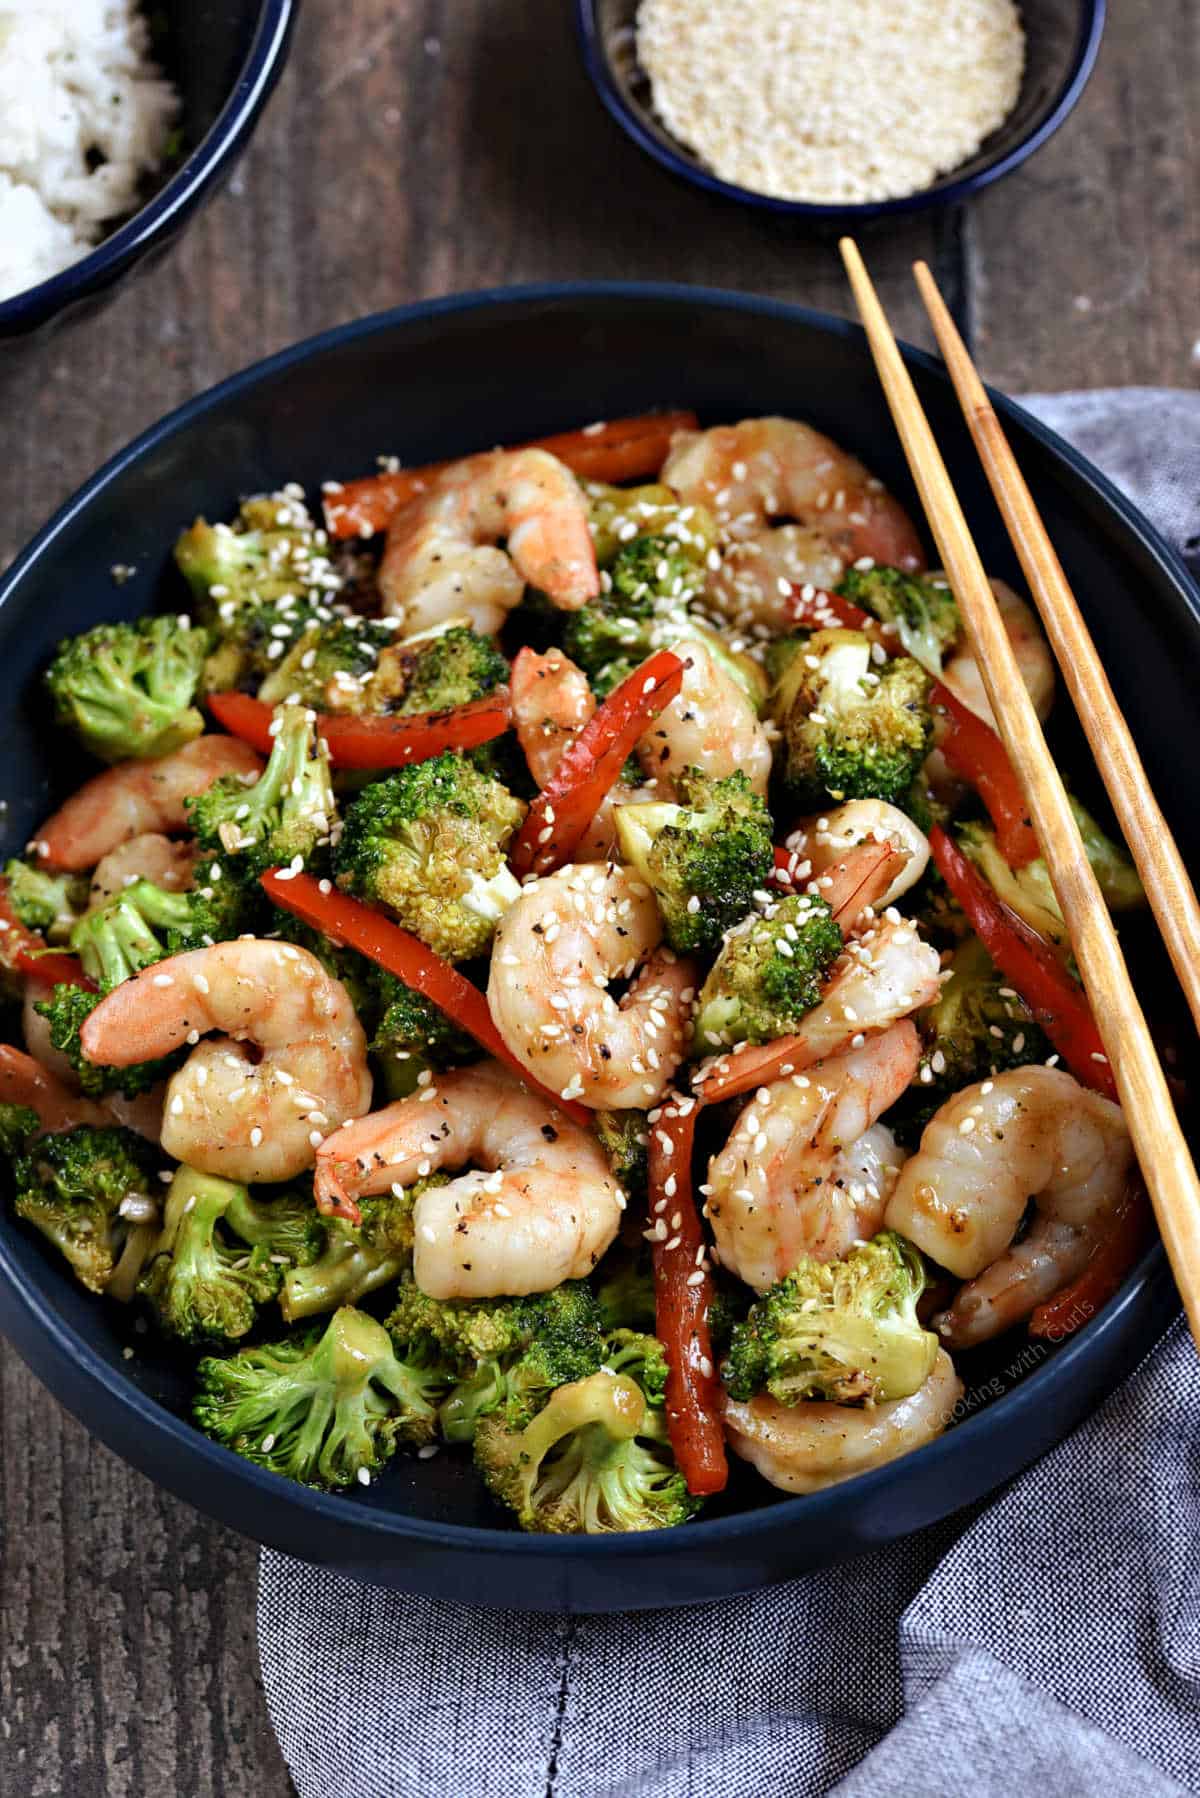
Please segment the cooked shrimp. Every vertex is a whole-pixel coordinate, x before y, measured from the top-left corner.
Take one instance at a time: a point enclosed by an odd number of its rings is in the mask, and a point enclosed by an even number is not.
[[[940,959],[936,948],[921,939],[914,926],[892,912],[864,923],[847,942],[845,951],[834,967],[816,1006],[802,1018],[794,1034],[815,1059],[843,1051],[848,1036],[885,1029],[936,998],[940,990]]]
[[[743,771],[758,794],[765,794],[772,763],[771,745],[754,705],[743,686],[703,641],[688,635],[670,646],[685,664],[681,689],[638,743],[636,754],[648,781],[654,781],[656,798],[670,798],[676,774],[692,766],[715,779]]]
[[[949,1271],[968,1281],[942,1321],[943,1336],[953,1347],[981,1341],[1016,1324],[1081,1270],[1105,1225],[1125,1195],[1133,1164],[1132,1144],[1120,1107],[1082,1086],[1067,1072],[1038,1065],[1008,1071],[962,1091],[941,1107],[924,1131],[919,1149],[905,1165],[886,1211],[886,1221]],[[1034,1223],[1022,1241],[1012,1246],[1031,1197],[1035,1211]]]
[[[158,832],[147,832],[131,837],[102,858],[92,874],[89,899],[90,907],[95,908],[119,893],[139,879],[149,880],[164,890],[174,892],[187,890],[192,884],[194,850],[190,844],[172,839]]]
[[[487,994],[492,1017],[510,1050],[541,1084],[594,1108],[646,1107],[661,1099],[682,1056],[697,979],[693,965],[661,946],[662,926],[656,902],[648,888],[623,867],[570,866],[526,888],[501,921],[494,942]],[[611,980],[636,976],[619,1004],[606,991]]]
[[[113,1121],[102,1103],[85,1098],[69,1086],[39,1060],[9,1044],[0,1044],[0,1102],[29,1108],[35,1112],[45,1130],[54,1133],[71,1130],[84,1125],[103,1126]]]
[[[948,1354],[940,1349],[930,1375],[914,1395],[862,1408],[821,1401],[805,1401],[789,1407],[763,1394],[745,1404],[726,1398],[723,1415],[731,1448],[773,1485],[794,1493],[810,1493],[887,1463],[939,1436],[953,1420],[964,1389]]]
[[[552,1105],[528,1092],[510,1073],[492,1062],[440,1075],[435,1086],[343,1128],[325,1140],[317,1154],[316,1195],[321,1210],[355,1214],[357,1197],[411,1184],[437,1170],[470,1170],[419,1195],[414,1210],[414,1278],[423,1291],[438,1299],[477,1298],[542,1292],[589,1273],[616,1236],[624,1201],[598,1141]]]
[[[262,768],[261,758],[245,744],[229,735],[203,735],[167,756],[151,760],[134,760],[120,763],[91,778],[44,824],[36,839],[36,857],[47,867],[68,871],[91,868],[128,839],[143,833],[184,832],[188,821],[184,801],[203,792],[221,775],[256,775]]]
[[[562,756],[595,712],[597,703],[584,672],[557,647],[543,655],[525,647],[518,654],[512,666],[511,703],[514,728],[534,780],[544,788],[558,769]],[[573,853],[576,864],[607,860],[615,853],[616,837],[613,813],[614,802],[629,803],[655,795],[620,783],[606,795],[586,834]]]
[[[400,618],[406,635],[424,630],[456,615],[466,615],[476,630],[486,634],[500,630],[506,614],[520,602],[527,582],[541,590],[561,609],[576,609],[599,593],[599,579],[588,521],[587,503],[572,473],[547,451],[532,449],[490,452],[457,462],[443,473],[432,488],[402,508],[392,520],[378,577],[386,614]]]
[[[817,880],[844,863],[848,852],[863,844],[884,844],[896,848],[905,860],[875,904],[880,908],[891,905],[922,878],[930,857],[929,841],[915,823],[896,807],[874,798],[849,801],[818,817],[803,821],[786,839],[786,846],[797,864],[797,878],[807,863],[806,879]]]
[[[1035,610],[1002,580],[990,579],[991,585],[1022,677],[1040,719],[1044,720],[1051,710],[1056,684],[1053,658]],[[946,686],[974,713],[995,728],[995,719],[989,703],[980,670],[964,637],[944,662],[941,678]]]
[[[170,1154],[200,1170],[239,1181],[282,1181],[313,1165],[317,1145],[333,1129],[368,1110],[372,1093],[365,1038],[345,989],[309,952],[286,943],[244,938],[174,956],[150,966],[109,993],[83,1022],[80,1042],[87,1057],[99,1065],[120,1067],[168,1055],[190,1042],[199,1045],[168,1082],[162,1125],[162,1146]],[[217,1041],[197,1041],[205,1032],[220,1032]]]
[[[742,1112],[724,1148],[709,1164],[707,1212],[723,1265],[761,1292],[789,1273],[805,1254],[826,1262],[847,1254],[855,1242],[876,1235],[902,1158],[885,1130],[863,1142],[877,1119],[909,1085],[918,1067],[921,1051],[915,1026],[907,1019],[868,1039],[860,1046],[760,1089]]]
[[[811,426],[784,417],[764,417],[701,432],[677,434],[660,477],[688,502],[706,506],[714,515],[727,547],[722,564],[710,577],[709,592],[716,606],[737,626],[778,633],[793,623],[786,589],[793,583],[833,586],[849,564],[863,557],[910,570],[922,567],[921,544],[906,513],[860,462]],[[782,520],[796,521],[777,530]]]

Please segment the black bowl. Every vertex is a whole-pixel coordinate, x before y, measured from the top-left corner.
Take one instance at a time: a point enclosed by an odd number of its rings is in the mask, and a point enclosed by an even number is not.
[[[299,0],[160,0],[152,9],[156,56],[180,93],[184,158],[139,210],[80,260],[58,274],[0,302],[0,340],[20,337],[91,310],[139,265],[151,264],[172,244],[188,220],[230,175],[282,70]]]
[[[1031,0],[1020,9],[1027,41],[1026,65],[1015,109],[968,160],[917,193],[884,201],[855,204],[815,203],[776,198],[720,179],[698,156],[670,133],[653,109],[649,80],[637,62],[633,27],[640,0],[575,0],[577,28],[587,71],[606,109],[633,141],[675,175],[720,196],[813,223],[853,224],[958,202],[1016,168],[1056,131],[1077,103],[1094,65],[1104,25],[1106,0]]]
[[[224,516],[243,494],[295,478],[314,492],[322,479],[371,470],[380,451],[418,462],[657,406],[693,405],[709,422],[776,410],[808,418],[862,456],[911,505],[913,499],[862,334],[849,324],[769,301],[678,287],[611,286],[511,292],[434,302],[340,328],[243,373],[179,410],[114,459],[53,519],[0,583],[0,652],[11,694],[0,724],[0,763],[7,776],[6,854],[20,846],[80,770],[67,744],[51,749],[37,675],[55,638],[105,618],[178,603],[169,551],[177,531],[198,512]],[[1010,1339],[963,1367],[969,1390],[958,1427],[908,1458],[816,1496],[787,1500],[743,1468],[712,1515],[681,1530],[617,1538],[537,1538],[506,1529],[461,1455],[397,1462],[360,1498],[320,1496],[253,1467],[205,1439],[185,1421],[186,1370],[137,1329],[129,1312],[86,1295],[31,1230],[0,1213],[0,1321],[36,1373],[111,1447],[179,1495],[258,1540],[364,1579],[465,1601],[527,1609],[625,1609],[718,1598],[848,1555],[935,1521],[993,1488],[1061,1438],[1132,1367],[1174,1309],[1161,1251],[1149,1253],[1112,1306],[1056,1351]],[[1200,601],[1181,566],[1136,511],[1078,456],[1010,404],[999,402],[1022,462],[1189,861],[1200,856],[1200,816],[1176,778],[1180,748],[1193,730]],[[991,569],[1012,579],[1017,572],[945,378],[928,357],[910,351],[909,362]],[[120,587],[109,576],[115,563],[136,568]]]

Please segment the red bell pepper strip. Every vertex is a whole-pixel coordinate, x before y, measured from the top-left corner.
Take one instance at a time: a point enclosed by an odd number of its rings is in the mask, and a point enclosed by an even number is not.
[[[995,825],[998,845],[1010,867],[1016,871],[1041,855],[1025,798],[1000,736],[984,721],[976,716],[942,681],[933,678],[930,690],[931,705],[945,716],[946,724],[937,744],[953,770],[977,789]],[[808,628],[840,627],[863,631],[891,656],[901,653],[902,646],[896,632],[885,630],[878,620],[840,595],[820,589],[793,587],[791,606],[797,623]]]
[[[1118,1097],[1115,1079],[1083,989],[1073,980],[1050,945],[999,898],[943,828],[936,826],[930,834],[931,851],[942,876],[993,960],[1015,988],[1080,1083],[1115,1101]]]
[[[434,757],[449,749],[470,749],[497,737],[510,727],[509,689],[501,687],[489,695],[450,710],[404,716],[386,715],[318,714],[316,731],[326,742],[332,764],[338,768],[377,769],[402,767]],[[274,744],[270,729],[274,709],[253,697],[235,691],[208,694],[206,703],[221,727],[267,755]]]
[[[556,456],[580,478],[614,483],[657,475],[666,457],[674,432],[697,429],[698,419],[691,411],[676,411],[626,418],[538,439],[515,447],[543,449]],[[325,494],[324,509],[327,528],[333,538],[366,537],[385,530],[397,509],[426,490],[451,463],[443,461],[416,468],[357,479]]]
[[[568,863],[610,789],[614,786],[630,753],[649,725],[680,690],[685,663],[669,650],[660,650],[643,663],[612,692],[568,746],[553,776],[532,804],[510,853],[511,867],[520,878],[530,873],[545,875]]]
[[[96,983],[86,975],[78,958],[68,953],[47,948],[41,936],[27,928],[20,920],[13,909],[6,880],[0,879],[0,965],[48,985],[57,984],[75,985],[93,991],[97,990]]]
[[[338,943],[347,945],[386,969],[434,1003],[496,1059],[508,1065],[525,1084],[579,1124],[590,1125],[593,1115],[586,1106],[560,1098],[533,1078],[506,1045],[491,1017],[486,998],[458,969],[431,950],[425,943],[368,905],[307,874],[274,869],[261,876],[261,884],[275,905],[300,918]]]
[[[1125,1277],[1150,1242],[1153,1232],[1153,1215],[1143,1186],[1135,1181],[1081,1273],[1033,1311],[1028,1327],[1031,1336],[1061,1341],[1095,1316],[1117,1292]]]
[[[699,1102],[669,1095],[651,1129],[649,1152],[649,1187],[652,1223],[658,1227],[653,1247],[656,1305],[656,1332],[665,1347],[668,1370],[665,1398],[668,1431],[676,1462],[692,1495],[709,1495],[723,1490],[729,1477],[721,1420],[721,1383],[715,1366],[708,1323],[713,1283],[692,1186],[692,1153]]]

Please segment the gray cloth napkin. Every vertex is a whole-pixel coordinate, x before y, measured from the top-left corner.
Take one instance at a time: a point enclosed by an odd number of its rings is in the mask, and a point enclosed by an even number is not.
[[[836,1789],[841,1798],[1003,1798],[1038,1791],[1050,1798],[1083,1798],[1105,1789],[1133,1798],[1200,1791],[1200,1363],[1178,1322],[1135,1376],[1085,1425],[995,1501],[876,1553],[757,1594],[701,1608],[589,1619],[479,1611],[363,1586],[273,1552],[263,1552],[257,1617],[263,1677],[271,1717],[301,1798],[811,1798]],[[1031,397],[1025,403],[1099,464],[1191,559],[1200,551],[1200,395],[1146,389]]]

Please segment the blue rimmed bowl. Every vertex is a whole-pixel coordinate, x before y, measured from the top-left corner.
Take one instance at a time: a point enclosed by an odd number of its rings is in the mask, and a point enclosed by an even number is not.
[[[381,450],[417,463],[655,407],[693,406],[707,423],[775,410],[809,419],[861,457],[917,512],[862,332],[845,322],[775,302],[690,288],[617,285],[499,292],[424,304],[342,327],[247,370],[175,412],[119,454],[62,508],[0,581],[0,651],[9,701],[0,713],[0,857],[15,852],[79,776],[78,757],[52,737],[38,678],[59,635],[180,601],[170,552],[179,528],[197,515],[227,516],[242,494],[297,479],[315,495],[322,480],[371,471]],[[0,1202],[0,1326],[50,1389],[116,1452],[178,1495],[255,1539],[359,1578],[456,1600],[522,1609],[603,1611],[712,1600],[877,1546],[944,1517],[999,1485],[1059,1440],[1132,1368],[1176,1309],[1161,1250],[1150,1250],[1113,1302],[1065,1344],[1029,1344],[1021,1332],[959,1360],[967,1391],[960,1422],[939,1440],[892,1464],[812,1497],[786,1498],[737,1462],[729,1490],[701,1519],[679,1530],[609,1538],[526,1537],[507,1527],[461,1454],[396,1460],[361,1497],[328,1497],[288,1483],[207,1440],[187,1422],[188,1370],[120,1308],[84,1292],[46,1245]],[[1191,741],[1200,655],[1200,593],[1153,529],[1091,466],[1017,407],[996,401],[1187,859],[1200,864],[1200,814],[1178,776],[1180,745]],[[946,377],[926,355],[905,353],[990,570],[1020,579]],[[1059,700],[1059,751],[1087,798],[1085,751]],[[1152,964],[1142,983],[1148,1013],[1158,1019],[1170,1002],[1170,977]],[[115,585],[114,564],[134,572]]]
[[[967,161],[914,194],[888,200],[856,204],[814,203],[776,198],[720,179],[697,154],[674,137],[654,111],[649,80],[637,61],[634,29],[639,0],[575,0],[577,30],[586,69],[605,108],[635,143],[674,175],[721,197],[805,221],[844,227],[958,202],[1017,168],[1057,130],[1078,102],[1098,54],[1107,0],[1027,0],[1020,10],[1026,37],[1026,65],[1017,102],[1012,112]]]
[[[183,155],[138,210],[81,259],[54,276],[0,302],[0,342],[47,330],[100,304],[137,268],[154,262],[173,243],[190,218],[230,175],[284,66],[299,0],[157,0],[153,13],[155,56],[180,93]]]

